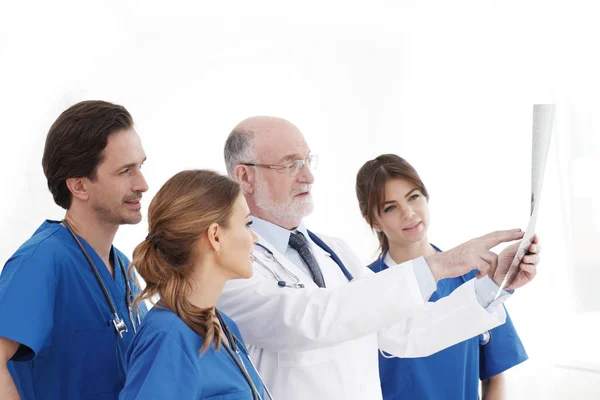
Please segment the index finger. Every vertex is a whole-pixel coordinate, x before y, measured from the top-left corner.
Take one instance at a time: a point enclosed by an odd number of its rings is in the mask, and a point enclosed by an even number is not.
[[[484,245],[488,250],[502,243],[522,239],[525,233],[519,229],[514,229],[510,230],[504,230],[492,232],[481,237]]]

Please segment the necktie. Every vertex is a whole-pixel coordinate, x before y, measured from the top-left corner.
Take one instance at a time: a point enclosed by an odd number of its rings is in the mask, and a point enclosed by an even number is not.
[[[309,247],[305,237],[301,232],[293,233],[293,231],[290,235],[289,244],[294,250],[296,250],[302,259],[308,267],[312,275],[314,283],[318,286],[324,288],[325,284],[323,276],[319,266],[316,260]]]

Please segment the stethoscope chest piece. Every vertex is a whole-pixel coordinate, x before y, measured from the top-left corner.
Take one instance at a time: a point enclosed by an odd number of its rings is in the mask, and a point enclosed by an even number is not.
[[[252,253],[252,259],[268,272],[277,282],[277,285],[282,288],[302,289],[306,286],[300,282],[300,278],[288,269],[274,256],[273,252],[263,245],[259,243],[256,243],[256,248],[261,255],[260,257]],[[277,267],[283,271],[293,280],[293,283],[286,282],[273,268],[269,267],[266,263],[277,264]]]
[[[286,282],[286,281],[279,280],[277,283],[279,287],[287,287],[296,289],[300,289],[305,287],[305,285],[301,283],[295,283],[291,284]]]
[[[116,314],[114,314],[114,318],[115,317],[112,321],[116,331],[121,339],[123,338],[123,334],[128,332],[127,326],[126,325],[124,321]]]
[[[479,338],[479,342],[480,346],[485,346],[490,342],[491,338],[491,334],[489,330],[481,334]]]

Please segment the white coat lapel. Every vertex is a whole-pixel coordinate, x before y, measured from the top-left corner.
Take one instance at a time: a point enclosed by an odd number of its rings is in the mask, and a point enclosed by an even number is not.
[[[337,287],[341,284],[347,283],[347,279],[338,265],[334,260],[329,253],[319,246],[311,239],[309,242],[314,256],[321,270],[327,288],[333,288]]]

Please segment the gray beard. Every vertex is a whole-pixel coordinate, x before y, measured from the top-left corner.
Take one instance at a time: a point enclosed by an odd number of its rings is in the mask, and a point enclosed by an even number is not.
[[[293,198],[288,203],[275,203],[268,198],[265,188],[258,184],[255,198],[256,206],[266,212],[278,219],[284,221],[301,219],[309,215],[313,212],[314,206],[312,199],[312,195],[309,195],[305,200],[297,200]],[[306,188],[302,188],[304,191]]]

